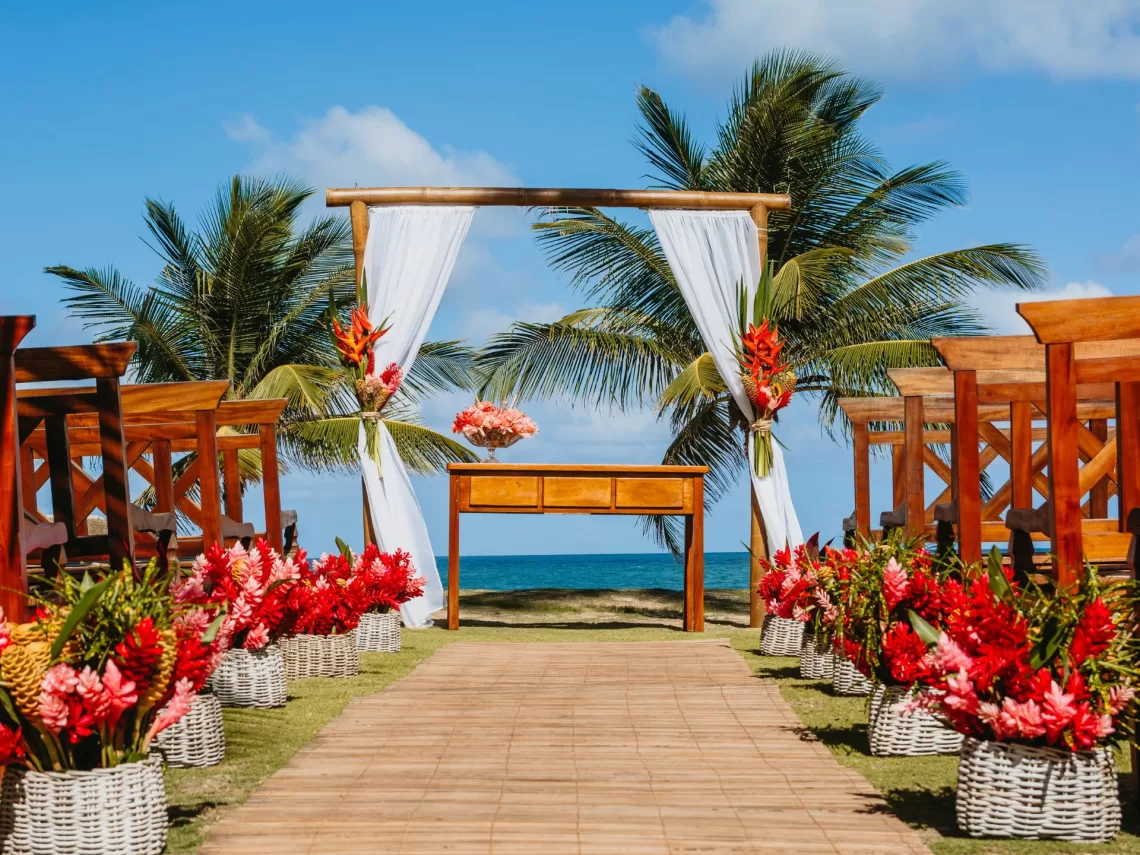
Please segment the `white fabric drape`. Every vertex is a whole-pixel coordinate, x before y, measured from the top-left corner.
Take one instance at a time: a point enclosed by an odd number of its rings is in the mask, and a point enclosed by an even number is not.
[[[375,365],[379,371],[394,361],[409,373],[436,311],[472,219],[473,207],[396,206],[371,209],[363,264],[367,277],[369,317],[374,325],[385,321],[391,328],[374,346]],[[400,548],[408,551],[417,570],[426,580],[424,595],[400,608],[404,624],[410,627],[431,626],[431,613],[443,607],[443,590],[427,528],[405,467],[383,422],[379,422],[381,464],[379,469],[367,451],[363,425],[359,437],[360,457],[377,543],[386,552]]]
[[[743,279],[750,297],[754,295],[762,271],[756,226],[746,211],[701,211],[656,209],[648,212],[671,269],[705,343],[733,399],[750,421],[754,418],[753,408],[743,389],[732,334],[738,322],[738,286]],[[777,441],[772,442],[773,458],[770,474],[764,478],[758,477],[751,465],[755,435],[749,434],[749,465],[753,490],[766,526],[769,554],[789,543],[793,547],[804,542],[792,501],[782,451]]]

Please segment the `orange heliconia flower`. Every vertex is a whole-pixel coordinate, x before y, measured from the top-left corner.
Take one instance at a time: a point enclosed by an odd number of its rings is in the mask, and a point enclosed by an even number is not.
[[[357,307],[352,311],[350,328],[346,329],[342,328],[337,319],[332,319],[337,349],[340,353],[343,361],[348,365],[359,366],[370,352],[373,344],[387,332],[386,327],[374,331],[364,307]]]
[[[784,343],[779,337],[777,331],[770,328],[769,321],[765,318],[759,328],[750,323],[746,332],[742,335],[739,359],[742,369],[758,381],[764,376],[775,374],[788,366],[777,364]]]

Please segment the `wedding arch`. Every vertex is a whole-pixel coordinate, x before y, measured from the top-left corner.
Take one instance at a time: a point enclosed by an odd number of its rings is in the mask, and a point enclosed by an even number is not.
[[[733,339],[738,314],[739,282],[754,296],[767,252],[769,210],[790,210],[791,198],[784,194],[649,190],[462,187],[327,188],[327,207],[349,207],[357,283],[367,273],[367,313],[374,324],[386,319],[392,330],[375,344],[376,364],[395,362],[409,371],[439,305],[476,207],[487,206],[535,208],[589,207],[646,209],[668,262],[712,359],[737,405],[752,423],[753,407],[741,381]],[[363,426],[360,442],[364,495],[365,538],[386,549],[405,548],[427,581],[424,596],[403,606],[402,617],[407,626],[428,626],[431,613],[443,606],[443,591],[427,529],[407,472],[386,429],[380,421],[380,465],[366,452]],[[760,626],[763,606],[757,594],[761,559],[787,543],[796,546],[804,541],[790,496],[786,470],[778,444],[773,444],[771,470],[763,478],[750,466],[752,489],[750,587],[750,625]],[[749,434],[749,456],[757,437]]]

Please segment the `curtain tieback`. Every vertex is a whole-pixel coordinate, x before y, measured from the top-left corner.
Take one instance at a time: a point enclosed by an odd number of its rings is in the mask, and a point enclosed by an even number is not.
[[[360,411],[357,415],[363,420],[373,421],[377,422],[383,420],[383,416],[381,412]]]
[[[770,434],[772,427],[772,418],[757,417],[750,425],[750,429],[753,433],[760,434]]]

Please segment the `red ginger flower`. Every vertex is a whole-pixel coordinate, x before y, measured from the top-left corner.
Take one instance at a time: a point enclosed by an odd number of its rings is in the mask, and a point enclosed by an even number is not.
[[[1078,667],[1088,659],[1095,657],[1104,652],[1115,638],[1117,632],[1112,613],[1102,599],[1098,598],[1086,607],[1075,630],[1069,653],[1073,668]]]
[[[138,692],[143,693],[149,686],[155,674],[156,667],[163,651],[161,634],[154,624],[153,618],[148,617],[140,621],[115,648],[115,660],[124,678],[134,683]]]
[[[927,646],[908,624],[898,622],[884,636],[881,648],[883,661],[895,681],[901,685],[909,685],[927,676],[929,669],[929,662]]]
[[[13,729],[0,723],[0,767],[15,763],[24,759],[26,755],[26,751],[21,731],[18,727]]]

